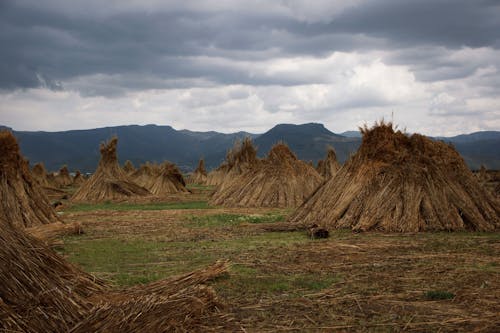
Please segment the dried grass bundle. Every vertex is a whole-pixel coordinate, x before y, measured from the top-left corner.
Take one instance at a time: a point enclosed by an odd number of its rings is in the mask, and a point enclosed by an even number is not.
[[[442,142],[433,141],[424,136],[417,134],[409,136],[393,129],[392,124],[382,122],[369,129],[362,129],[363,136],[362,143],[358,151],[338,172],[336,176],[328,181],[289,218],[290,222],[308,225],[316,224],[327,229],[348,228],[357,231],[379,230],[393,232],[409,232],[450,230],[476,230],[485,231],[497,229],[500,225],[499,217],[500,205],[478,182],[454,148]]]
[[[325,159],[323,160],[318,161],[317,172],[326,180],[327,180],[333,177],[337,172],[340,168],[340,164],[337,160],[335,150],[330,145],[327,149],[327,155]]]
[[[123,169],[128,175],[132,175],[136,170],[133,164],[130,160],[127,160],[124,164]]]
[[[50,204],[48,199],[39,185],[32,177],[29,169],[28,162],[24,160],[20,154],[19,147],[15,138],[10,131],[0,131],[0,217],[12,222],[21,227],[27,227],[59,221],[58,217]]]
[[[140,166],[140,168],[135,171],[131,176],[135,183],[146,188],[150,188],[155,180],[160,174],[160,167],[155,164],[151,164],[150,162],[146,162]]]
[[[197,167],[193,173],[192,173],[188,179],[188,183],[197,184],[205,184],[207,181],[207,173],[205,167],[204,159],[200,159]]]
[[[210,203],[216,205],[221,205],[229,207],[297,207],[321,184],[322,179],[315,169],[308,164],[298,159],[285,144],[279,143],[272,148],[269,153],[267,158],[242,174],[232,179],[232,181],[226,181],[224,187],[219,187],[212,196]]]
[[[54,182],[49,182],[48,174],[45,167],[43,163],[42,164],[41,162],[34,165],[31,171],[33,179],[37,181],[40,186],[45,187],[50,187],[54,186]]]
[[[64,165],[59,171],[57,175],[56,176],[55,175],[57,184],[61,187],[65,187],[69,186],[73,184],[73,180],[66,165]]]
[[[100,147],[101,157],[99,164],[96,171],[75,193],[72,198],[73,201],[93,202],[114,201],[125,200],[134,197],[151,195],[149,191],[133,182],[127,175],[119,165],[117,160],[116,149],[118,140],[115,136],[107,143],[102,143]]]
[[[84,176],[83,176],[79,170],[76,170],[75,175],[73,178],[73,185],[76,186],[81,186],[86,180]]]
[[[184,192],[188,193],[189,191],[186,187],[185,181],[181,173],[175,164],[166,161],[161,165],[159,174],[158,174],[152,178],[150,183],[146,184],[151,193],[158,196],[164,196],[166,195]]]

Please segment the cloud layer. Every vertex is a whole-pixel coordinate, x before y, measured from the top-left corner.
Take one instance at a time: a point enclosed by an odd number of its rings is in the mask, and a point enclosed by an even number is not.
[[[500,5],[494,1],[460,1],[430,0],[408,1],[301,1],[297,0],[267,1],[116,1],[9,0],[0,2],[0,123],[19,129],[36,130],[58,130],[135,123],[156,123],[197,130],[217,130],[227,132],[238,130],[262,131],[279,122],[322,122],[333,131],[343,131],[393,114],[396,122],[412,131],[443,135],[500,128]]]

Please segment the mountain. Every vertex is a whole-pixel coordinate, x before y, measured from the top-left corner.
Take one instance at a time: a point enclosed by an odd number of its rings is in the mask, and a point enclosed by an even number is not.
[[[58,132],[39,132],[13,131],[14,135],[18,138],[22,152],[32,164],[43,161],[48,170],[57,170],[66,163],[71,171],[78,169],[84,172],[94,172],[100,156],[99,144],[115,135],[119,137],[118,156],[121,164],[128,159],[137,166],[146,161],[160,162],[167,160],[175,163],[184,171],[194,170],[200,157],[204,157],[208,169],[216,167],[223,161],[228,149],[232,147],[234,141],[248,136],[252,138],[258,148],[259,156],[265,156],[274,144],[283,141],[287,143],[300,159],[316,162],[325,157],[327,145],[335,147],[339,161],[343,163],[358,148],[361,141],[359,137],[335,134],[317,122],[300,125],[280,124],[262,134],[255,134],[244,132],[225,134],[212,131],[208,132],[200,132],[185,130],[176,130],[169,126],[146,125],[142,126],[136,125]],[[436,138],[453,144],[462,155],[470,167],[476,169],[483,165],[491,169],[500,169],[500,132],[491,131],[474,133],[447,138],[443,137]],[[0,128],[9,129],[1,125]]]
[[[346,131],[339,134],[346,137],[357,138],[361,138],[362,136],[361,132],[359,131]]]
[[[329,145],[333,146],[337,153],[338,160],[342,163],[347,159],[350,154],[355,152],[359,146],[360,142],[360,138],[348,138],[334,133],[325,128],[324,125],[316,123],[309,123],[300,125],[286,124],[281,124],[277,125],[267,132],[257,137],[254,141],[258,148],[258,152],[259,156],[265,156],[273,145],[281,141],[285,142],[297,155],[301,159],[317,163],[318,160],[324,158],[326,154],[326,150]]]

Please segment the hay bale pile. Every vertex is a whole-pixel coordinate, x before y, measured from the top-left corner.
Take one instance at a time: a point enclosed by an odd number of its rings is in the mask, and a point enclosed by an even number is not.
[[[454,148],[442,142],[433,141],[426,137],[418,134],[409,136],[393,129],[392,124],[386,124],[382,122],[369,129],[365,127],[362,131],[363,135],[362,143],[357,153],[338,171],[337,175],[326,183],[289,218],[290,222],[307,225],[317,225],[327,229],[348,228],[358,231],[378,230],[392,232],[403,232],[469,230],[487,231],[499,228],[500,204],[482,187]]]
[[[327,155],[325,159],[323,160],[318,161],[317,172],[326,180],[327,180],[333,177],[337,172],[340,168],[340,164],[337,160],[335,151],[332,147],[328,147],[327,151]]]
[[[250,138],[246,138],[242,141],[236,141],[232,149],[230,149],[226,155],[226,159],[219,167],[208,174],[207,179],[207,185],[213,185],[221,187],[224,187],[226,183],[233,182],[234,178],[253,168],[261,162],[257,157],[257,151]]]
[[[149,191],[133,182],[127,175],[119,165],[117,160],[116,149],[118,140],[115,136],[107,143],[102,143],[100,147],[101,157],[98,167],[94,174],[76,191],[72,198],[73,201],[88,202],[119,201],[129,199],[135,197],[141,197],[150,195]]]
[[[32,176],[27,161],[23,159],[20,154],[19,147],[15,138],[10,131],[0,131],[0,216],[20,227],[28,227],[55,222],[59,220],[42,189]]]
[[[147,184],[146,188],[155,195],[159,196],[163,196],[171,194],[180,193],[189,193],[189,191],[186,187],[185,181],[181,173],[175,164],[166,161],[160,166],[159,173],[153,172],[158,174],[152,178],[151,177],[151,182]]]
[[[232,207],[297,207],[322,183],[322,179],[315,169],[308,164],[298,159],[285,144],[280,143],[274,146],[270,151],[267,158],[259,163],[256,163],[254,167],[245,171],[231,181],[226,181],[225,186],[217,189],[210,200],[210,204]]]
[[[204,159],[200,159],[197,167],[193,173],[192,173],[188,179],[188,183],[197,184],[205,184],[207,181],[207,173],[205,167]]]
[[[56,176],[56,181],[60,188],[61,187],[65,187],[69,186],[73,184],[73,178],[72,178],[66,165],[64,165],[59,171],[57,175]]]

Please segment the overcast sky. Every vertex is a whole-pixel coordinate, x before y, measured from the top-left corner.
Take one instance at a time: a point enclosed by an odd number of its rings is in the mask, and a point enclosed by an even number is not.
[[[341,132],[382,118],[391,119],[408,131],[434,135],[452,135],[483,130],[500,130],[500,1],[496,0],[244,0],[171,1],[159,0],[14,0],[0,0],[0,123],[18,130],[58,130],[81,129],[129,124],[153,124],[170,125],[177,129],[263,132],[278,123],[320,122],[334,132]]]

